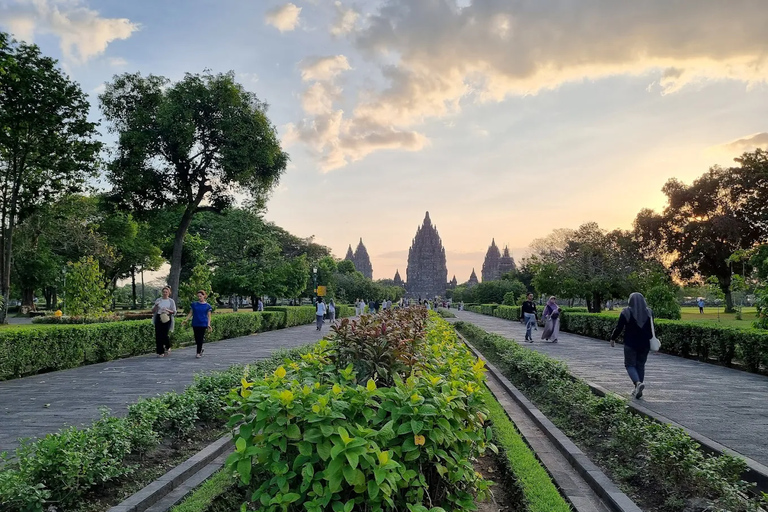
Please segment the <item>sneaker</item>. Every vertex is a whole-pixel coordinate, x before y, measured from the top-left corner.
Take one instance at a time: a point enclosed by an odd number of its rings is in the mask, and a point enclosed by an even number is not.
[[[636,385],[635,391],[634,393],[634,397],[638,399],[642,397],[644,388],[645,387],[643,382],[638,382]]]
[[[556,339],[552,340],[552,343],[557,343],[558,341],[559,340]]]
[[[196,358],[201,358],[202,356],[202,354],[198,354],[197,353]]]

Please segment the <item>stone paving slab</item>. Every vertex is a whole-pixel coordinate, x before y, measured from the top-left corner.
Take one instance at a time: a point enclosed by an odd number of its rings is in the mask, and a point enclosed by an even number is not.
[[[206,371],[223,370],[235,364],[244,364],[269,357],[275,350],[296,347],[315,342],[328,332],[327,322],[321,334],[317,332],[314,324],[272,331],[206,344],[203,358],[197,359],[195,346],[175,349],[169,357],[159,358],[154,354],[123,359],[66,370],[0,382],[0,452],[15,450],[21,437],[39,437],[67,426],[81,426],[90,424],[100,416],[99,408],[107,407],[116,415],[121,416],[127,413],[127,406],[142,397],[149,397],[169,391],[181,391],[193,382],[194,374]]]
[[[768,435],[768,377],[665,354],[651,353],[646,364],[645,392],[641,402],[643,406],[764,465],[768,465],[768,444],[765,440]],[[623,346],[618,344],[612,349],[607,341],[561,332],[557,344],[540,341],[541,331],[534,331],[535,344],[521,342],[525,336],[525,328],[521,323],[464,311],[456,312],[457,318],[474,324],[487,331],[514,339],[524,347],[540,352],[567,363],[573,374],[625,397],[629,397],[633,387],[623,365]]]

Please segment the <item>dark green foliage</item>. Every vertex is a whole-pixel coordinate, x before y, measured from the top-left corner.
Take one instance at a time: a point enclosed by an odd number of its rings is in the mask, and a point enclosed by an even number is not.
[[[150,320],[139,320],[83,325],[44,326],[0,331],[0,381],[33,374],[70,368],[153,352],[155,348],[154,328]],[[212,317],[212,332],[206,334],[207,341],[217,341],[291,326],[308,324],[315,320],[313,306],[279,308],[275,311],[217,314]],[[180,322],[176,322],[176,329],[172,334],[173,346],[194,344],[192,327],[182,327]],[[346,306],[338,306],[337,315],[350,316],[354,310]]]
[[[0,511],[42,512],[55,504],[61,510],[68,510],[88,501],[89,492],[119,480],[133,472],[133,467],[125,461],[130,454],[142,454],[155,448],[165,436],[180,443],[198,425],[198,421],[218,421],[220,426],[224,421],[220,412],[224,404],[223,397],[239,384],[244,375],[262,375],[273,371],[288,358],[299,358],[310,350],[307,346],[286,351],[280,351],[268,359],[256,362],[247,367],[235,366],[225,371],[196,376],[194,384],[181,393],[170,392],[156,397],[141,400],[129,407],[127,418],[116,418],[104,412],[101,420],[86,428],[71,427],[37,441],[28,442],[17,450],[15,457],[0,468]]]
[[[655,318],[677,320],[681,320],[681,309],[674,292],[669,287],[661,285],[652,288],[646,293],[645,297],[648,305],[652,310]]]
[[[688,500],[707,500],[713,510],[758,511],[759,499],[751,498],[745,491],[750,486],[741,480],[741,475],[746,469],[744,462],[728,455],[709,455],[681,429],[654,421],[630,412],[624,400],[610,394],[602,397],[595,395],[586,383],[571,376],[566,365],[543,354],[526,349],[513,341],[459,321],[455,327],[530,398],[560,428],[577,441],[588,445],[600,454],[600,460],[611,467],[618,478],[635,490],[654,489],[654,493],[638,492],[644,500],[660,510],[682,510]]]
[[[702,361],[714,360],[721,364],[730,365],[734,360],[740,362],[749,372],[761,372],[761,365],[768,369],[768,332],[754,330],[706,325],[700,323],[659,319],[655,320],[656,334],[662,342],[661,352],[686,357],[697,357]],[[584,308],[561,308],[561,330],[608,341],[611,334],[618,321],[618,317],[610,314],[593,314],[582,312]],[[483,305],[465,307],[470,311],[515,321],[520,320],[520,307]]]

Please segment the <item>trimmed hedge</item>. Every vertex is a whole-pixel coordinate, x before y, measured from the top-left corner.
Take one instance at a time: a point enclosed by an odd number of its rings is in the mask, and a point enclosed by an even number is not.
[[[155,349],[154,328],[150,320],[80,325],[42,326],[0,331],[0,380],[6,380],[50,371],[54,371],[150,353]],[[290,326],[308,324],[314,321],[314,308],[310,306],[277,308],[272,311],[222,314],[212,316],[213,331],[207,334],[207,341],[217,341]],[[181,327],[181,318],[177,316],[176,327],[170,338],[175,347],[195,343],[191,327]],[[351,309],[343,306],[336,311],[349,314]]]
[[[695,357],[704,362],[715,361],[728,367],[735,361],[741,362],[746,370],[752,372],[760,372],[762,366],[768,368],[768,332],[720,326],[706,325],[700,323],[661,319],[655,319],[656,334],[662,341],[661,352],[684,357]],[[608,340],[618,320],[618,316],[607,314],[594,314],[582,312],[582,308],[561,308],[561,330],[598,339]],[[514,321],[518,321],[520,317],[520,306],[484,305],[466,308],[474,312]]]

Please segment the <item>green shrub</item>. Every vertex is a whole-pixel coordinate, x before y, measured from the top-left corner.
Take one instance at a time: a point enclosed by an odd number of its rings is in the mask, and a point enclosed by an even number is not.
[[[469,324],[458,322],[455,327],[492,361],[498,365],[503,374],[530,397],[554,423],[568,434],[602,452],[600,459],[613,466],[616,474],[627,484],[640,489],[654,489],[654,496],[645,498],[662,501],[661,509],[681,509],[685,507],[672,505],[695,499],[708,499],[713,510],[756,511],[759,500],[750,498],[746,491],[748,485],[739,478],[747,467],[743,461],[727,455],[709,455],[680,428],[656,422],[630,412],[624,400],[613,395],[596,396],[585,382],[572,377],[566,365],[543,354],[526,349],[512,341]]]
[[[207,421],[221,415],[212,408],[224,406],[223,397],[240,382],[244,375],[272,373],[287,358],[297,359],[310,351],[308,346],[275,353],[271,358],[245,366],[236,366],[222,372],[214,372],[196,376],[194,384],[181,393],[173,392],[141,400],[131,405],[125,418],[112,417],[103,412],[102,418],[87,428],[70,427],[36,441],[27,441],[18,449],[13,460],[3,459],[5,463],[0,469],[0,510],[11,510],[25,512],[41,512],[53,504],[65,511],[82,502],[92,490],[111,483],[133,472],[133,468],[124,462],[129,454],[142,454],[157,446],[164,437],[182,441],[196,426],[197,418]]]
[[[82,316],[62,316],[58,317],[53,315],[49,315],[33,318],[31,323],[38,324],[55,324],[59,325],[105,323],[121,321],[124,319],[119,315],[107,313],[109,314]]]
[[[65,293],[65,313],[74,316],[83,316],[103,313],[109,302],[109,292],[105,286],[104,275],[99,266],[99,262],[91,256],[84,256],[78,262],[68,263]]]
[[[684,357],[696,357],[702,361],[714,360],[721,364],[730,365],[736,360],[741,362],[746,370],[752,372],[761,372],[761,365],[768,368],[768,332],[674,320],[659,319],[655,321],[656,333],[662,342],[661,352]],[[580,308],[561,308],[561,330],[608,341],[619,319],[615,315],[586,313]],[[520,307],[499,305],[492,309],[484,305],[474,307],[471,311],[510,320],[519,321]]]
[[[648,305],[652,310],[655,318],[662,319],[681,320],[681,309],[675,293],[668,286],[660,285],[652,288],[648,291],[645,297]]]
[[[487,491],[488,485],[474,470],[471,461],[487,448],[491,432],[482,424],[487,416],[482,403],[482,382],[484,369],[456,339],[454,332],[446,322],[433,315],[424,340],[414,345],[420,349],[412,374],[404,381],[397,374],[391,387],[378,387],[373,379],[361,383],[353,367],[338,368],[332,362],[336,356],[333,343],[321,343],[314,352],[262,379],[246,382],[230,394],[231,426],[240,425],[236,440],[236,451],[226,462],[252,490],[249,494],[263,512],[290,511],[318,512],[328,510],[351,512],[355,509],[428,511],[424,504],[449,510],[476,510],[475,495]],[[373,333],[373,340],[380,340],[380,332]]]
[[[155,351],[154,328],[149,320],[79,325],[44,326],[0,331],[0,381],[43,372],[59,370],[149,353]],[[285,316],[278,312],[260,312],[256,313],[236,313],[213,315],[212,320],[213,331],[206,334],[208,341],[216,341],[281,328],[285,323]],[[192,327],[184,327],[177,320],[175,331],[170,335],[174,346],[194,344]]]

